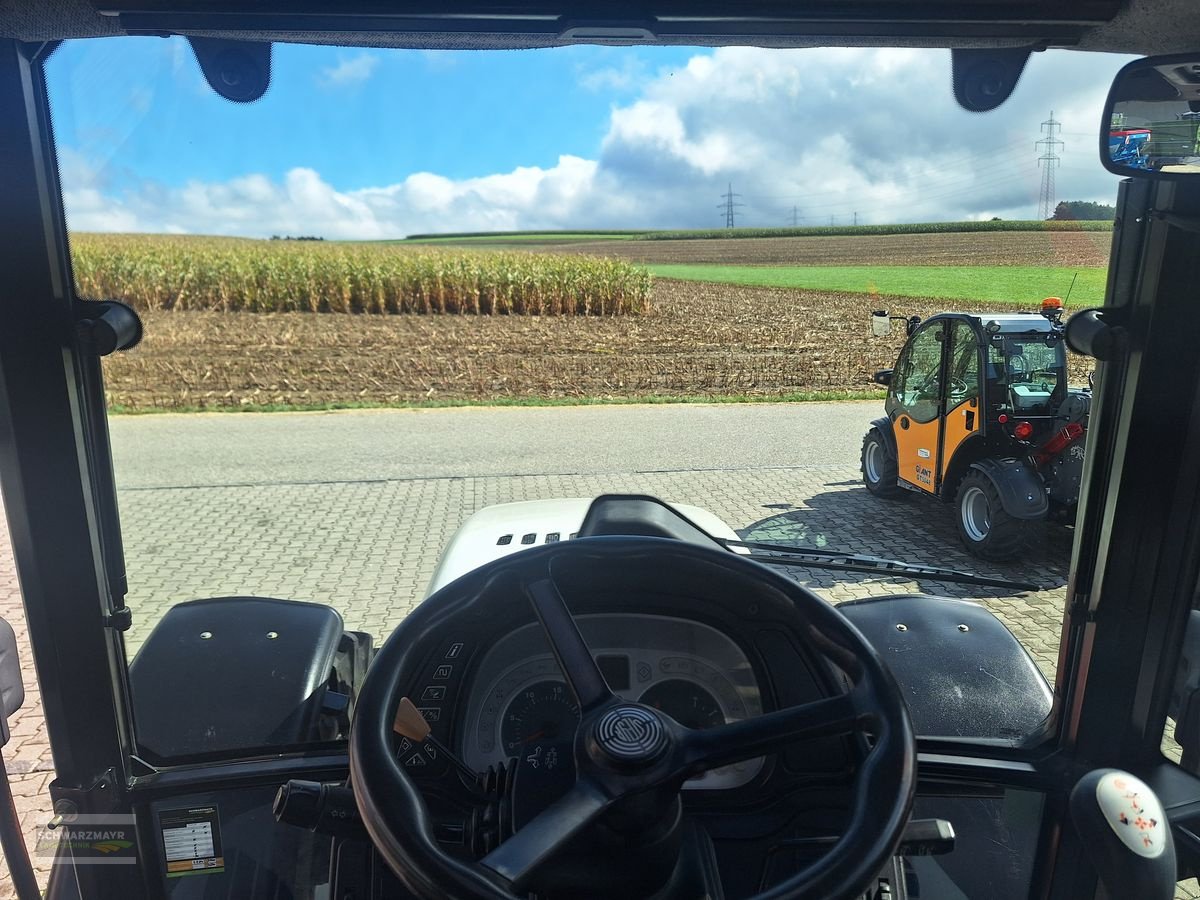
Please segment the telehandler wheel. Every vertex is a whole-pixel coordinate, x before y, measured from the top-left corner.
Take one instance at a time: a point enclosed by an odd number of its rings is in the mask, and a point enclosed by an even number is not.
[[[1025,546],[1035,522],[1016,518],[1005,511],[998,493],[990,478],[978,471],[971,470],[962,478],[956,496],[956,522],[961,539],[971,553],[981,558],[993,561],[1002,561],[1015,558]]]
[[[864,437],[861,455],[861,471],[864,484],[873,495],[887,499],[902,499],[907,497],[908,491],[898,485],[898,463],[890,454],[884,437],[878,428],[871,428]]]

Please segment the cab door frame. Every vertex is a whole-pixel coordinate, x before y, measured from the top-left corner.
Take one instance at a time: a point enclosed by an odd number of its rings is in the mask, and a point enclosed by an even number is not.
[[[986,343],[977,320],[967,316],[953,316],[947,323],[950,330],[950,339],[943,339],[944,346],[939,436],[938,443],[938,464],[937,495],[941,495],[943,486],[951,473],[955,455],[962,446],[984,434],[986,425],[984,397],[985,389],[984,378]],[[949,370],[956,347],[955,336],[960,328],[969,335],[973,345],[975,361],[975,376],[974,393],[968,395],[951,407],[950,400]],[[968,420],[964,427],[965,432],[952,449],[947,447],[947,426],[955,412],[965,406],[964,414]]]
[[[941,487],[942,455],[946,393],[946,372],[950,342],[946,339],[953,317],[935,316],[925,321],[913,331],[901,352],[889,387],[884,409],[893,426],[893,435],[896,441],[898,477],[904,486],[937,496]],[[935,338],[939,344],[935,413],[933,417],[921,421],[912,415],[911,408],[900,397],[910,374],[907,370],[914,345],[924,334],[940,331],[941,336]],[[922,433],[935,432],[932,448],[909,448],[914,442],[913,425],[919,426]],[[930,452],[930,457],[920,456],[921,451]],[[920,478],[923,471],[928,479]],[[909,477],[910,472],[917,477]]]

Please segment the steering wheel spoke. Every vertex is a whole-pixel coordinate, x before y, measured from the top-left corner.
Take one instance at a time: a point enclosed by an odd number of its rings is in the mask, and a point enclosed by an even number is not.
[[[681,860],[671,856],[680,821],[678,792],[687,778],[713,768],[776,752],[792,742],[859,732],[871,734],[871,749],[857,766],[848,822],[837,844],[769,890],[769,896],[856,898],[873,883],[881,866],[893,853],[909,817],[916,780],[916,745],[904,699],[879,654],[834,607],[799,584],[735,554],[678,541],[631,536],[554,543],[496,560],[442,588],[408,616],[379,651],[357,701],[349,743],[350,779],[364,826],[385,862],[417,896],[516,900],[534,891],[565,885],[562,896],[585,892],[616,896],[652,892]],[[532,606],[582,715],[573,740],[576,782],[563,796],[545,806],[534,797],[531,819],[481,860],[465,864],[437,842],[421,781],[413,779],[395,752],[394,714],[400,700],[420,678],[429,653],[463,615],[476,624],[494,619],[519,627],[525,602]],[[693,585],[698,610],[718,607],[733,614],[757,597],[763,620],[794,629],[815,655],[820,653],[854,680],[850,692],[715,728],[691,730],[636,703],[616,700],[552,577],[557,563],[588,577],[593,595],[620,593],[635,585],[648,596],[678,594],[682,585]],[[647,867],[603,865],[610,845],[590,846],[588,830],[602,819],[632,847],[649,851]],[[640,847],[647,835],[654,838],[653,847]]]
[[[607,809],[612,801],[598,784],[586,778],[580,780],[565,794],[546,808],[483,858],[480,863],[509,881],[515,891],[522,891],[536,870]]]
[[[690,773],[707,770],[761,756],[802,740],[853,733],[869,729],[877,720],[876,714],[866,711],[854,690],[832,697],[791,707],[715,728],[687,731],[682,741],[682,752],[684,763]]]
[[[544,578],[527,584],[525,590],[545,633],[558,664],[579,706],[581,713],[585,713],[613,699],[613,695],[583,638],[561,595],[552,579]]]

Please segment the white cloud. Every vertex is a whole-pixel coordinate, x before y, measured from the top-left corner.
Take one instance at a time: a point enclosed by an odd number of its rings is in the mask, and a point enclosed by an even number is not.
[[[72,231],[136,231],[267,236],[273,234],[317,234],[328,238],[378,239],[427,230],[566,228],[594,181],[596,163],[564,155],[553,168],[525,167],[506,173],[456,181],[429,172],[415,173],[395,185],[339,192],[311,168],[292,168],[279,183],[257,174],[218,183],[191,182],[172,190],[144,182],[136,190],[121,192],[105,191],[99,174],[73,154],[63,163],[64,199]]]
[[[587,90],[599,93],[617,93],[626,92],[643,85],[649,78],[645,65],[636,56],[625,56],[619,66],[608,66],[592,69],[580,67],[578,71],[579,84]]]
[[[320,83],[327,87],[341,87],[358,84],[368,80],[380,62],[379,57],[365,53],[352,57],[343,59],[335,66],[330,66],[322,69],[319,78]]]
[[[1070,135],[1058,177],[1060,198],[1112,200],[1117,182],[1097,164],[1095,139],[1106,85],[1122,61],[1112,57],[1064,53],[1035,54],[1014,96],[1000,110],[982,116],[958,109],[949,93],[949,54],[944,51],[846,49],[786,51],[727,48],[694,57],[684,69],[649,83],[638,100],[615,111],[599,160],[601,175],[638,193],[648,214],[646,224],[719,225],[718,196],[730,181],[745,203],[743,224],[781,225],[794,209],[809,222],[884,221],[962,218],[988,211],[1006,218],[1034,216],[1040,180],[1033,144],[1052,105]]]
[[[464,54],[471,51],[441,50],[435,50],[424,49],[413,51],[421,57],[429,71],[442,72],[449,71],[458,67]]]
[[[1117,181],[1098,166],[1095,135],[1108,83],[1123,59],[1063,52],[1035,54],[1015,94],[999,111],[983,115],[964,112],[954,104],[949,85],[949,54],[944,51],[847,49],[785,51],[727,48],[699,52],[685,66],[647,76],[631,64],[629,79],[640,79],[628,102],[613,107],[595,159],[562,155],[555,165],[456,179],[433,172],[409,173],[392,184],[342,191],[313,169],[294,168],[278,181],[256,174],[171,188],[124,178],[119,189],[106,179],[107,171],[66,150],[62,164],[71,227],[80,230],[171,230],[224,234],[318,234],[331,238],[380,238],[429,231],[602,227],[715,227],[723,223],[716,206],[730,182],[745,204],[739,225],[783,225],[795,212],[812,224],[990,218],[1034,217],[1041,177],[1033,144],[1052,107],[1068,142],[1057,178],[1059,199],[1113,201]],[[326,71],[330,79],[344,85],[368,76],[378,59],[364,54]],[[622,68],[592,74],[616,87]]]

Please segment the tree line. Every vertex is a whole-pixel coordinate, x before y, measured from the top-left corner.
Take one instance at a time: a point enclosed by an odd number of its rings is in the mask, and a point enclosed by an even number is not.
[[[1051,219],[1061,221],[1073,220],[1086,221],[1110,221],[1115,219],[1116,213],[1115,207],[1111,205],[1085,201],[1061,201],[1057,205]]]

